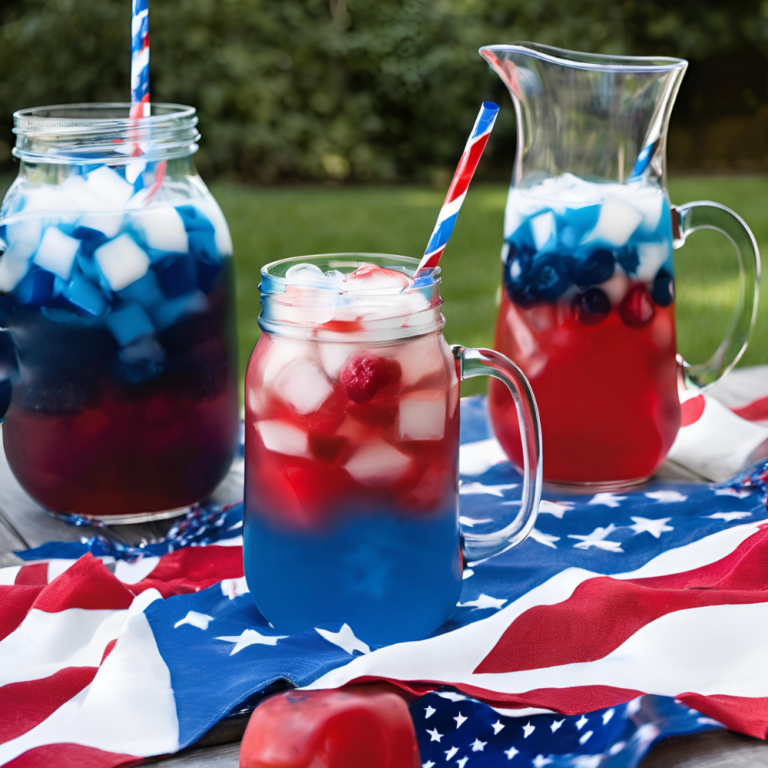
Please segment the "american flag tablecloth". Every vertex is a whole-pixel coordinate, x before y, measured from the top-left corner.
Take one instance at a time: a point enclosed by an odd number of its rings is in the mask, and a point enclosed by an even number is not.
[[[354,681],[390,680],[418,697],[410,704],[425,768],[501,766],[635,766],[658,737],[725,727],[764,739],[768,725],[768,532],[763,465],[721,485],[658,480],[635,491],[579,496],[546,494],[533,535],[518,548],[466,571],[461,601],[450,621],[429,639],[377,649],[367,647],[348,625],[328,625],[283,638],[258,614],[242,578],[242,506],[197,511],[177,526],[166,541],[135,549],[97,538],[77,544],[54,543],[22,554],[29,564],[0,571],[0,765],[108,768],[176,751],[193,743],[220,719],[282,686],[335,687]],[[518,499],[519,478],[490,437],[482,398],[462,401],[461,512],[467,524],[481,527]],[[720,406],[708,399],[688,409],[686,430],[704,429],[708,443],[723,444],[703,416]],[[697,475],[717,466],[716,449],[711,447]],[[739,399],[733,386],[725,396]]]

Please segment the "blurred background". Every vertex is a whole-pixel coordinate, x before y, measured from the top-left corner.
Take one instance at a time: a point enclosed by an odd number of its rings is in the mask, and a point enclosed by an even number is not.
[[[748,221],[764,251],[768,246],[768,4],[763,0],[403,0],[151,0],[151,98],[196,106],[203,136],[197,163],[229,219],[237,257],[241,360],[244,365],[257,337],[259,267],[274,259],[308,253],[358,250],[421,255],[481,100],[495,99],[503,108],[444,260],[444,290],[448,340],[468,344],[492,344],[505,196],[514,158],[515,128],[512,104],[501,83],[476,53],[482,44],[529,40],[591,52],[682,56],[691,62],[673,113],[668,150],[672,202],[710,198],[733,207]],[[83,101],[125,101],[129,98],[130,0],[4,0],[0,5],[0,185],[14,178],[12,111],[25,107]],[[734,257],[727,242],[714,233],[700,233],[676,253],[679,345],[685,356],[698,361],[712,353],[722,337],[739,285]],[[762,314],[745,363],[768,363],[768,310]]]

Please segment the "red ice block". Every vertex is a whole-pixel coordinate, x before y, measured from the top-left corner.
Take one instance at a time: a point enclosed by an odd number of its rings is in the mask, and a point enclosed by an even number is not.
[[[414,726],[406,702],[397,694],[374,689],[359,688],[355,689],[318,691],[293,691],[276,695],[259,705],[251,717],[241,745],[240,768],[417,768],[421,765]]]

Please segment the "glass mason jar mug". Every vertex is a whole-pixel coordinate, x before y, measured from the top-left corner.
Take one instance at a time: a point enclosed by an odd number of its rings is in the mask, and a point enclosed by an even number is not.
[[[509,88],[518,120],[517,155],[505,215],[501,298],[494,347],[516,360],[529,378],[539,404],[546,447],[545,480],[571,486],[614,488],[644,481],[661,465],[674,441],[681,423],[679,383],[695,389],[711,387],[735,365],[745,348],[756,314],[760,262],[753,235],[737,214],[713,202],[694,202],[674,208],[666,192],[665,157],[668,120],[687,63],[679,59],[600,56],[525,43],[482,47],[480,52]],[[741,273],[740,297],[725,338],[710,361],[692,366],[677,357],[672,252],[700,228],[720,231],[736,247]],[[496,435],[513,461],[521,461],[516,418],[501,387],[491,382],[490,413]]]
[[[138,121],[129,119],[129,104],[86,104],[24,110],[14,115],[20,171],[0,208],[0,391],[7,414],[2,430],[5,452],[12,471],[25,490],[48,510],[117,522],[145,520],[169,515],[209,495],[229,470],[237,441],[238,407],[231,238],[223,214],[198,175],[192,159],[199,136],[194,108],[153,103],[153,115]]]
[[[533,527],[541,491],[540,433],[535,402],[524,376],[508,359],[490,350],[451,349],[443,339],[439,269],[413,282],[411,278],[419,262],[402,256],[341,254],[279,261],[262,269],[261,337],[250,359],[246,379],[245,514],[244,546],[245,572],[250,592],[262,614],[281,632],[292,633],[329,622],[346,622],[366,643],[379,644],[418,638],[437,628],[449,617],[459,599],[463,563],[487,558],[520,543]],[[517,408],[523,444],[523,486],[521,507],[500,531],[458,529],[459,379],[479,375],[491,375],[510,388]]]

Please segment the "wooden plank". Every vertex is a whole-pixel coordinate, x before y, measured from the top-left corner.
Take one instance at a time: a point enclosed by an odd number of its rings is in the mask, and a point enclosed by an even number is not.
[[[768,766],[768,743],[729,732],[717,731],[694,736],[665,739],[654,747],[642,764],[642,768],[754,768]]]
[[[240,743],[216,746],[206,748],[185,750],[174,756],[157,761],[153,763],[164,768],[238,768]]]

